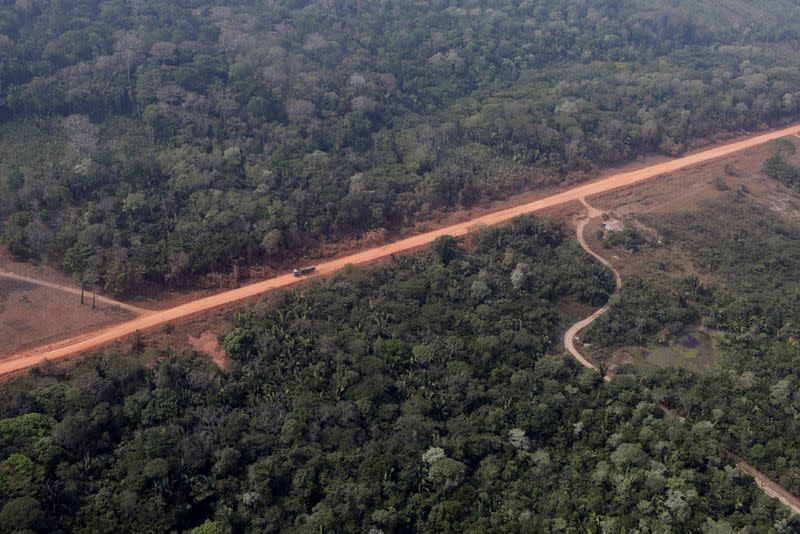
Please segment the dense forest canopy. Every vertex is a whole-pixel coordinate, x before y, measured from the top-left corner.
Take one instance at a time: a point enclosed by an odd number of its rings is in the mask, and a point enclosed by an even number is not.
[[[611,385],[554,350],[565,325],[558,308],[573,299],[595,305],[606,300],[614,280],[553,222],[525,217],[504,228],[484,230],[461,243],[446,237],[419,254],[365,270],[352,269],[285,294],[276,302],[240,315],[223,342],[232,364],[225,373],[198,356],[174,356],[146,369],[137,358],[114,355],[89,359],[67,373],[52,366],[0,388],[0,533],[23,528],[52,532],[191,532],[195,534],[225,534],[233,532],[472,532],[789,532],[800,524],[732,466],[710,421],[689,425],[665,418],[651,390],[639,387],[637,378],[617,377]]]
[[[693,140],[753,129],[796,116],[800,99],[800,61],[796,52],[800,14],[796,2],[720,0],[658,2],[654,0],[422,1],[365,2],[361,1],[69,1],[21,0],[0,6],[0,216],[3,243],[15,256],[63,264],[66,255],[92,252],[75,277],[100,281],[108,291],[122,292],[145,281],[176,284],[208,272],[229,270],[233,262],[263,262],[302,254],[321,240],[355,236],[374,228],[392,229],[443,208],[467,205],[545,181],[556,181],[566,173],[622,161],[644,152],[681,153]]]

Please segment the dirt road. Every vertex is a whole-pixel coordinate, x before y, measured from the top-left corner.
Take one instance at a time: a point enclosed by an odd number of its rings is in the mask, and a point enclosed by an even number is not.
[[[614,273],[616,286],[613,295],[617,295],[620,291],[622,287],[622,278],[618,270],[614,268],[612,264],[591,249],[585,240],[584,234],[585,226],[593,219],[598,217],[603,213],[590,205],[585,198],[579,198],[581,202],[587,210],[587,215],[577,224],[576,233],[579,243],[584,250]],[[574,324],[565,332],[564,339],[564,344],[567,351],[585,367],[592,369],[597,370],[596,365],[591,362],[581,354],[575,345],[575,340],[578,334],[594,322],[599,317],[608,311],[608,304],[596,311],[590,316]],[[605,380],[610,381],[610,375],[605,375]]]
[[[506,222],[517,216],[534,212],[634,184],[687,167],[703,163],[786,136],[797,134],[800,124],[791,127],[762,134],[645,168],[615,175],[567,190],[557,194],[515,207],[494,212],[462,223],[428,232],[392,243],[319,264],[315,276],[322,276],[330,274],[349,264],[358,265],[423,246],[443,235],[462,236],[476,225],[493,225]],[[169,322],[295,283],[297,279],[291,275],[285,275],[194,301],[169,309],[151,313],[104,330],[23,353],[0,362],[0,375],[11,373],[41,363],[44,359],[55,360],[97,348],[137,331],[145,330]]]
[[[750,475],[755,479],[757,486],[763,490],[768,496],[778,499],[781,503],[788,507],[794,514],[800,514],[800,499],[793,495],[780,485],[773,481],[753,466],[740,457],[732,454],[730,456],[735,462],[738,469]]]

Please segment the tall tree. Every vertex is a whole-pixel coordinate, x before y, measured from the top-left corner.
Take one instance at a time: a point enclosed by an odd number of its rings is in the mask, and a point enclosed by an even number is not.
[[[66,251],[64,259],[64,267],[71,272],[76,283],[80,286],[81,292],[81,298],[80,303],[84,305],[84,293],[86,285],[92,273],[96,273],[96,270],[92,269],[91,259],[95,254],[94,248],[87,244],[82,242],[78,242]]]

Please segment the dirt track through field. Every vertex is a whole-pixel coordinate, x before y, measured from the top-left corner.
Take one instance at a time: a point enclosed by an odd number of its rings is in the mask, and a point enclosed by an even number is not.
[[[0,271],[0,277],[24,282],[77,295],[81,294],[80,288],[71,287],[28,277],[4,271]],[[148,310],[127,304],[98,294],[96,297],[96,301],[124,309],[140,315],[150,313],[150,310]],[[91,291],[86,291],[87,299],[91,299]]]
[[[469,221],[428,232],[392,243],[319,264],[315,276],[322,276],[330,274],[349,264],[359,265],[426,245],[442,235],[463,236],[475,225],[494,225],[506,222],[520,215],[534,212],[641,182],[691,166],[707,162],[783,137],[797,134],[800,124],[787,128],[774,131],[633,171],[614,175],[531,202],[478,217]],[[171,321],[184,318],[272,290],[285,287],[297,282],[296,278],[289,274],[196,300],[176,307],[151,313],[135,319],[100,331],[46,346],[11,357],[0,362],[0,375],[12,373],[39,364],[45,359],[56,360],[98,348],[138,331],[149,329]]]

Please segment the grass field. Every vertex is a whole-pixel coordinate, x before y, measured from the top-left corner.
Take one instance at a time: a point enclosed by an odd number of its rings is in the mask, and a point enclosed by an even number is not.
[[[707,370],[714,365],[716,352],[713,337],[703,331],[698,330],[686,333],[671,340],[667,344],[661,345],[650,344],[644,354],[644,362],[648,365],[660,368],[671,366],[685,368],[693,371],[700,372]]]

